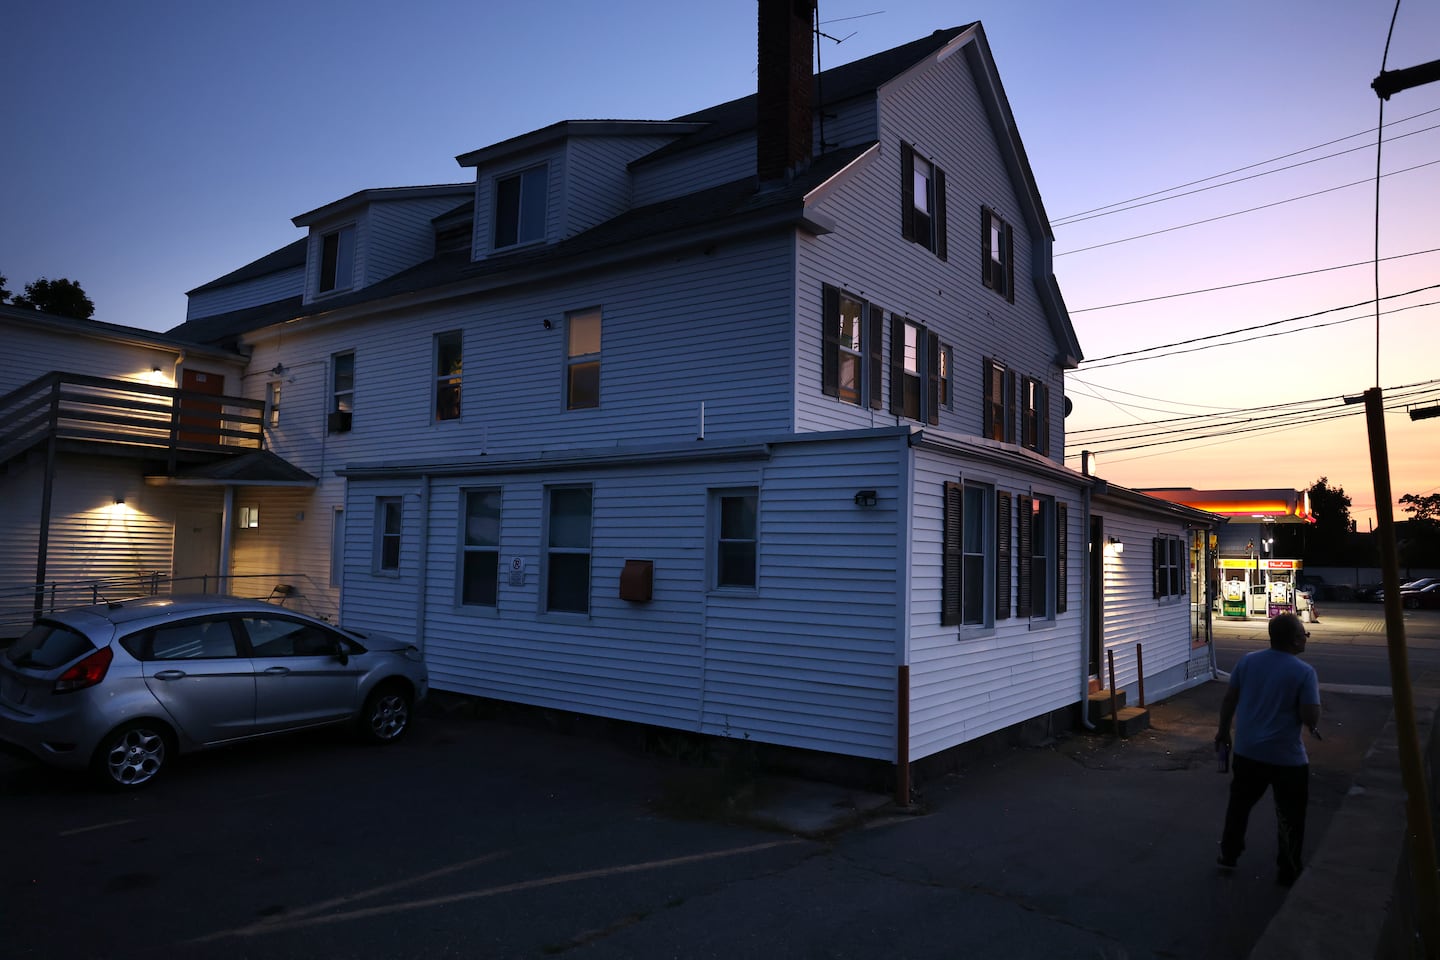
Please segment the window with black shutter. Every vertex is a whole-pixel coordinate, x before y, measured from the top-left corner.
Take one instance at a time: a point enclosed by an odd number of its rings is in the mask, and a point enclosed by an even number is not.
[[[1033,499],[1026,495],[1017,495],[1016,500],[1016,513],[1018,548],[1016,606],[1016,616],[1026,618],[1031,617],[1031,587],[1033,552]]]
[[[998,492],[996,499],[996,563],[995,616],[997,620],[1010,618],[1012,603],[1011,597],[1012,581],[1011,572],[1013,531],[1012,508],[1012,496],[1007,492]]]
[[[941,625],[957,625],[961,622],[962,610],[962,573],[964,564],[963,543],[963,519],[964,513],[963,488],[960,483],[946,481],[943,486],[942,587]]]
[[[867,403],[876,410],[882,407],[879,386],[882,373],[882,310],[833,286],[824,285],[822,300],[823,321],[822,336],[822,393],[859,406]]]
[[[901,141],[902,237],[933,251],[942,260],[947,259],[945,201],[945,179],[943,171],[929,160],[917,154],[910,144]]]
[[[1015,412],[1014,397],[1016,392],[1014,372],[1006,368],[1004,364],[992,358],[985,358],[983,362],[982,378],[983,390],[983,436],[1001,442],[1015,442]]]
[[[982,284],[1014,303],[1013,233],[1010,226],[993,210],[982,206]]]
[[[1068,506],[1064,503],[1057,503],[1056,509],[1056,614],[1066,613],[1068,607],[1067,599],[1068,587]]]

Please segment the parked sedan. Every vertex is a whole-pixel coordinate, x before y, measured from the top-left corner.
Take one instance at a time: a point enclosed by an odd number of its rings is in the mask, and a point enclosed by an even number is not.
[[[338,628],[302,614],[259,601],[208,595],[126,601],[78,608],[41,619],[0,658],[0,739],[20,746],[44,762],[63,768],[91,770],[105,785],[134,789],[155,780],[177,754],[323,725],[353,723],[371,742],[392,743],[409,728],[414,705],[428,693],[428,678],[420,651],[413,644]]]
[[[1403,590],[1401,594],[1402,606],[1408,609],[1440,609],[1440,581],[1417,590]]]

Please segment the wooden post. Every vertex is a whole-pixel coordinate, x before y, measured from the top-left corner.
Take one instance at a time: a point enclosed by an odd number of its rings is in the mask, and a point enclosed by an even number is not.
[[[1114,651],[1107,651],[1110,692],[1110,705],[1114,732],[1116,736],[1120,736],[1120,721],[1118,715],[1118,693],[1116,686],[1114,664]]]
[[[1138,687],[1139,707],[1146,708],[1146,702],[1144,688],[1144,677],[1143,664],[1142,645],[1137,642],[1136,647],[1137,675],[1138,675]]]

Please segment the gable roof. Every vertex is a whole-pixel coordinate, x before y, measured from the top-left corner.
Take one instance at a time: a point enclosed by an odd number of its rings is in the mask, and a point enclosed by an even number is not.
[[[223,276],[187,291],[187,296],[216,289],[290,269],[303,268],[306,262],[306,238],[303,237]]]
[[[35,310],[0,304],[0,324],[15,323],[68,338],[117,343],[132,346],[149,347],[176,352],[188,352],[200,345],[205,355],[218,359],[237,359],[230,351],[204,345],[208,341],[189,341],[174,335],[173,331],[164,333],[94,320],[83,320],[55,315]]]
[[[292,222],[299,227],[305,227],[330,218],[352,208],[378,202],[414,199],[424,199],[450,196],[463,197],[474,193],[474,183],[455,183],[434,185],[364,189],[292,218]]]

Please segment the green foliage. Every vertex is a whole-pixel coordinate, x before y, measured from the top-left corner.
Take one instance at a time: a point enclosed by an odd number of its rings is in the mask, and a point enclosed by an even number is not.
[[[1398,501],[1411,519],[1397,525],[1397,539],[1402,562],[1412,566],[1440,566],[1440,493],[1426,495],[1404,494]]]
[[[78,283],[65,278],[52,281],[43,277],[26,285],[24,294],[14,296],[12,302],[14,306],[87,321],[92,317],[95,307]]]
[[[0,303],[4,303],[10,296],[10,293],[6,287],[6,279],[4,275],[0,273]]]
[[[1349,542],[1352,525],[1350,514],[1351,499],[1340,486],[1330,487],[1327,477],[1321,477],[1309,489],[1310,507],[1316,522],[1312,525],[1276,525],[1276,556],[1301,558],[1310,566],[1342,566],[1350,563],[1351,550]]]

